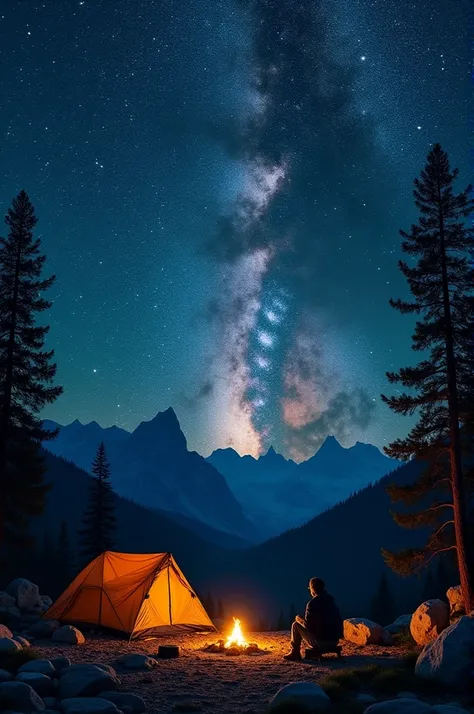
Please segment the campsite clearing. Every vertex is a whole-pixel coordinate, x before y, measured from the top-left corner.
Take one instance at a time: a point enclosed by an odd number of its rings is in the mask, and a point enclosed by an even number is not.
[[[101,663],[116,666],[116,660],[124,654],[138,653],[156,656],[159,644],[178,644],[182,655],[177,659],[158,660],[158,665],[149,671],[123,671],[117,668],[122,683],[121,690],[133,692],[143,697],[151,714],[193,711],[205,714],[259,714],[278,689],[293,681],[318,681],[332,671],[372,664],[391,666],[405,653],[405,649],[397,646],[386,648],[375,646],[359,647],[350,643],[344,643],[342,660],[328,657],[323,663],[293,663],[282,660],[282,655],[288,651],[289,632],[248,633],[248,638],[269,652],[263,655],[230,657],[202,652],[201,647],[216,640],[216,633],[178,635],[164,639],[129,641],[112,638],[86,636],[86,644],[79,646],[54,645],[50,642],[35,643],[34,648],[40,656],[48,659],[65,654],[73,663]]]

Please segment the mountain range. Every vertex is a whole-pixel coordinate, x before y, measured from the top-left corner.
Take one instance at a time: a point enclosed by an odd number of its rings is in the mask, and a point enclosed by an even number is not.
[[[174,411],[170,408],[148,421],[144,421],[131,433],[117,427],[103,429],[95,421],[85,425],[76,420],[65,427],[50,421],[44,421],[45,427],[60,430],[57,439],[45,443],[45,448],[88,471],[99,443],[104,442],[112,468],[113,486],[118,493],[150,508],[168,512],[177,522],[187,518],[187,524],[199,532],[198,526],[227,534],[226,543],[230,543],[229,536],[234,537],[234,547],[241,547],[265,540],[304,523],[348,496],[354,491],[378,480],[399,465],[386,457],[376,447],[358,442],[351,448],[343,448],[333,436],[328,437],[313,458],[299,464],[282,456],[272,448],[258,458],[240,455],[231,448],[215,450],[206,460],[196,452],[190,452]]]
[[[298,464],[285,458],[271,447],[267,453],[257,458],[248,455],[241,457],[231,448],[215,450],[207,459],[224,475],[232,491],[243,507],[248,518],[264,527],[269,534],[275,535],[302,524],[346,498],[352,493],[378,480],[398,467],[399,463],[383,455],[375,446],[358,442],[350,448],[343,448],[334,436],[328,436],[316,454],[308,460]]]

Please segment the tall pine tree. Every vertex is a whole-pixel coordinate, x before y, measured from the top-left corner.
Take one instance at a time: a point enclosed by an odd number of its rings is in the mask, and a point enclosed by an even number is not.
[[[371,604],[371,619],[375,622],[383,626],[386,626],[394,622],[395,617],[395,608],[392,594],[389,587],[386,574],[383,572],[380,578],[379,585]]]
[[[116,502],[115,494],[112,489],[110,479],[110,468],[107,458],[105,446],[103,442],[99,445],[92,467],[92,476],[89,487],[88,502],[79,533],[80,554],[84,561],[89,562],[104,552],[113,549],[116,526],[115,510]]]
[[[57,545],[57,566],[55,588],[53,592],[53,597],[57,597],[69,584],[75,574],[75,569],[74,554],[69,535],[67,520],[61,522]]]
[[[37,223],[34,208],[24,190],[14,200],[4,219],[9,231],[7,238],[0,238],[0,546],[5,550],[5,544],[26,540],[29,520],[43,511],[47,489],[44,483],[44,467],[40,452],[40,443],[55,436],[55,432],[44,430],[38,415],[44,406],[54,401],[63,392],[61,387],[52,385],[57,366],[51,361],[55,352],[44,350],[44,341],[50,327],[36,324],[36,316],[50,308],[51,304],[42,295],[54,283],[55,277],[41,278],[45,258],[40,252],[40,241],[32,236]]]
[[[428,527],[430,533],[425,546],[396,553],[384,551],[385,560],[396,571],[404,575],[419,571],[439,553],[452,549],[456,551],[461,585],[467,611],[474,606],[472,576],[469,569],[468,500],[466,493],[467,470],[463,474],[463,439],[473,421],[474,399],[473,379],[474,365],[473,335],[474,319],[474,268],[470,256],[474,247],[473,232],[466,225],[466,220],[473,212],[474,202],[469,196],[471,187],[456,195],[453,189],[458,170],[451,171],[447,155],[437,143],[430,152],[420,179],[415,179],[414,198],[420,213],[418,224],[412,226],[409,233],[402,231],[404,253],[417,260],[416,266],[400,261],[400,269],[407,279],[414,301],[392,300],[391,305],[401,312],[420,315],[413,337],[413,349],[427,356],[415,367],[407,367],[386,375],[391,383],[404,385],[410,392],[382,398],[396,413],[406,415],[419,414],[418,422],[405,439],[398,439],[385,449],[388,455],[403,460],[415,458],[427,464],[416,483],[404,486],[392,486],[389,490],[392,500],[420,506],[416,512],[394,514],[396,522],[406,528]],[[466,440],[464,448],[472,454],[472,441]]]

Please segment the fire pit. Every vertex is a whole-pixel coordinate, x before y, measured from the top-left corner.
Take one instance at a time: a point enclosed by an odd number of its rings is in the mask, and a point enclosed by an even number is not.
[[[242,654],[253,655],[266,653],[266,650],[262,650],[257,643],[248,643],[244,636],[241,627],[241,623],[239,619],[234,617],[234,625],[231,633],[226,640],[222,639],[212,644],[207,644],[203,647],[203,651],[218,654],[224,654],[228,656],[238,656]]]

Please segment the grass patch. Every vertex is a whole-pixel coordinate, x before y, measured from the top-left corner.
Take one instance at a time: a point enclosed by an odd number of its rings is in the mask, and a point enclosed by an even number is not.
[[[328,680],[320,682],[320,685],[328,697],[330,698],[333,703],[340,702],[347,700],[349,696],[349,691],[345,689],[338,683],[334,681],[326,681]]]
[[[320,685],[337,685],[345,691],[360,691],[361,687],[361,681],[358,675],[358,670],[352,669],[339,671],[327,676]]]
[[[0,653],[0,668],[12,673],[16,673],[20,666],[21,666],[27,662],[38,659],[39,655],[35,651],[30,648],[27,649],[17,650],[16,651]]]
[[[392,635],[393,643],[394,645],[412,648],[416,646],[416,643],[411,634],[409,630]]]

